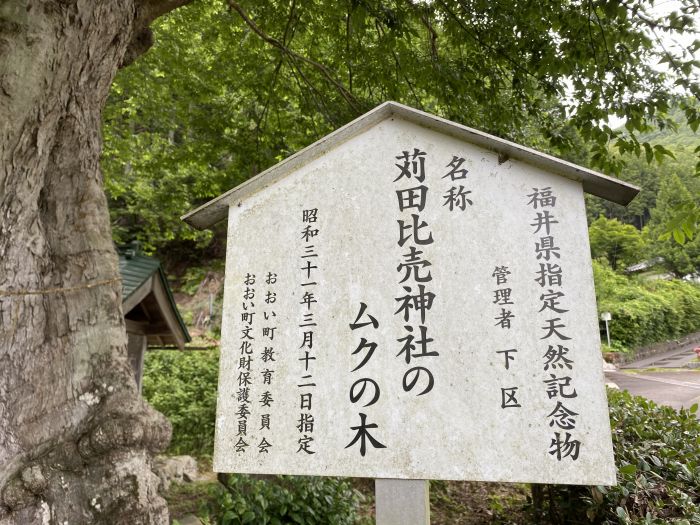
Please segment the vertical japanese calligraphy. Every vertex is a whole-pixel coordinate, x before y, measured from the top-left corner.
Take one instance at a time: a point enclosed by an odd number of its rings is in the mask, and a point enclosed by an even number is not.
[[[349,392],[351,404],[365,403],[361,406],[366,409],[376,403],[380,398],[381,392],[380,387],[376,380],[368,377],[363,377],[353,382]],[[374,448],[386,448],[369,430],[379,429],[377,423],[367,423],[367,414],[359,411],[358,416],[360,420],[360,424],[349,428],[356,433],[353,438],[344,448],[349,448],[359,444],[360,455],[364,457],[367,451],[367,441]],[[362,337],[357,347],[351,355],[359,355],[360,363],[352,369],[352,373],[359,372],[371,359],[377,349],[377,343]],[[367,321],[362,320],[368,305],[361,301],[356,319],[349,325],[352,332],[370,326],[375,330],[379,329],[379,324],[376,318],[368,313],[366,315]]]
[[[415,479],[451,479],[604,485],[616,481],[604,387],[584,206],[585,182],[549,169],[552,159],[534,162],[538,155],[497,141],[487,148],[484,136],[461,128],[445,135],[436,128],[442,121],[425,117],[411,123],[394,114],[300,162],[292,159],[241,188],[240,198],[225,197],[230,205],[214,464],[223,472]],[[500,149],[511,153],[506,161]]]
[[[270,411],[274,401],[272,382],[276,361],[275,355],[276,349],[275,332],[278,328],[276,320],[275,304],[277,300],[276,286],[278,278],[277,274],[267,271],[264,282],[267,286],[264,297],[265,304],[263,314],[265,325],[262,329],[263,346],[260,356],[263,368],[261,372],[264,391],[260,395],[258,402],[261,410],[260,419],[260,431],[263,435],[258,446],[259,453],[268,453],[272,445],[267,438],[271,430],[271,416]]]
[[[297,447],[296,453],[315,454],[313,446],[314,438],[313,396],[316,385],[313,378],[313,363],[316,359],[314,347],[314,334],[317,324],[315,320],[316,306],[318,302],[315,294],[319,283],[315,280],[318,256],[316,245],[319,236],[318,215],[318,208],[311,208],[302,210],[302,222],[301,239],[303,248],[299,257],[302,280],[300,285],[302,293],[301,302],[301,316],[298,326],[301,330],[301,341],[298,360],[301,364],[301,373],[298,385],[299,391],[299,415],[296,428],[298,432]]]
[[[508,266],[497,264],[491,274],[495,288],[493,292],[492,302],[499,310],[495,318],[494,326],[504,333],[499,335],[498,340],[508,341],[503,348],[495,351],[503,358],[503,368],[507,371],[511,369],[511,362],[515,362],[518,349],[508,346],[513,346],[510,333],[513,320],[516,317],[514,313],[513,289],[511,288],[510,281],[511,272]],[[518,408],[522,406],[517,398],[519,386],[508,386],[500,387],[501,408]]]
[[[465,211],[467,206],[472,206],[473,202],[469,197],[472,192],[471,190],[466,190],[462,184],[455,185],[455,181],[460,181],[466,179],[468,173],[468,169],[460,167],[465,163],[465,159],[454,155],[452,159],[446,167],[450,169],[442,178],[448,178],[453,184],[446,192],[443,196],[444,201],[442,206],[447,206],[450,211],[458,210]]]
[[[562,266],[560,265],[562,254],[553,234],[555,227],[559,222],[553,212],[557,199],[550,187],[532,188],[533,192],[527,195],[528,203],[536,212],[531,225],[534,235],[539,236],[535,244],[535,256],[539,267],[535,280],[542,290],[539,300],[540,307],[538,313],[542,322],[540,339],[546,348],[543,354],[543,369],[546,377],[543,381],[547,398],[556,404],[546,416],[548,424],[553,430],[548,453],[559,461],[568,458],[574,462],[579,458],[582,442],[574,437],[578,414],[571,409],[570,400],[578,396],[571,377],[574,363],[571,358],[572,338],[567,335],[567,308],[561,305],[565,297]]]
[[[403,295],[394,299],[399,305],[394,314],[401,316],[404,323],[404,336],[397,339],[400,351],[395,355],[402,358],[408,367],[403,376],[402,387],[405,392],[411,392],[415,389],[419,396],[429,393],[433,389],[435,381],[432,370],[427,365],[426,360],[439,355],[437,351],[428,348],[435,341],[428,336],[428,327],[426,323],[427,312],[432,308],[436,295],[429,288],[433,278],[428,268],[433,264],[423,256],[425,247],[434,243],[433,235],[429,226],[420,216],[427,203],[428,189],[426,183],[426,153],[414,147],[412,152],[407,149],[395,158],[401,162],[394,164],[400,170],[393,182],[401,185],[399,189],[395,190],[398,202],[398,208],[402,218],[397,220],[399,228],[398,246],[403,249],[402,260],[397,267]]]
[[[237,430],[238,439],[235,445],[235,452],[244,453],[250,445],[246,440],[248,435],[248,418],[251,413],[251,387],[253,383],[252,376],[253,346],[255,339],[253,332],[253,326],[255,314],[255,292],[256,276],[251,273],[247,273],[243,281],[244,288],[241,317],[242,326],[240,338],[240,352],[237,370],[237,383],[238,387],[236,398],[238,403],[236,413],[238,425]]]

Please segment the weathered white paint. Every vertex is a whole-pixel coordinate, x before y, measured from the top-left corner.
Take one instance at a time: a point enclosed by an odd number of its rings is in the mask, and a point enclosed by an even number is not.
[[[499,164],[496,153],[406,121],[391,117],[244,200],[232,202],[230,210],[214,470],[222,472],[274,473],[422,479],[449,479],[582,484],[614,484],[615,478],[582,188],[582,184],[515,160]],[[531,226],[537,211],[527,204],[533,188],[551,187],[557,198],[552,233],[562,254],[563,283],[566,331],[574,369],[569,374],[579,396],[564,403],[579,414],[573,436],[583,442],[578,460],[558,460],[548,453],[553,433],[546,418],[557,402],[545,394],[543,357],[548,345],[541,340],[546,315],[539,312],[543,290],[534,280],[540,261],[536,261],[535,244],[544,233],[534,234]],[[409,366],[397,355],[406,323],[395,313],[403,292],[397,267],[411,242],[399,249],[397,219],[410,219],[410,213],[398,211],[396,189],[419,185],[412,179],[393,182],[399,173],[396,156],[416,146],[427,153],[428,206],[419,214],[433,233],[435,243],[422,248],[434,279],[426,287],[437,295],[425,321],[439,357],[414,359]],[[303,372],[302,329],[303,262],[302,210],[317,207],[319,235],[311,241],[320,257],[313,259],[316,302],[312,372],[315,455],[297,452],[300,383]],[[255,273],[253,379],[246,453],[235,452],[238,425],[236,417],[244,277]],[[466,157],[467,179],[455,182],[471,191],[472,206],[451,212],[444,206],[442,196],[453,183],[444,176],[452,156]],[[492,303],[496,286],[492,273],[495,266],[509,266],[515,319],[509,331],[493,325],[501,307]],[[420,398],[401,389],[404,372],[415,364],[424,364],[435,374],[435,388]],[[346,448],[354,436],[359,412],[368,414],[367,422],[379,424],[371,434],[387,447],[361,456],[357,446]],[[349,401],[350,386],[361,377],[372,377],[381,387],[380,401],[366,409]],[[352,356],[362,336],[379,346],[364,368],[351,373],[364,353]],[[273,368],[272,407],[261,411],[262,369]],[[351,331],[361,300],[381,325]],[[501,387],[517,386],[521,408],[501,408]],[[517,347],[517,358],[506,371],[503,356],[496,351]],[[263,346],[274,346],[276,362],[262,363]],[[272,446],[267,454],[259,453],[256,446],[264,436]],[[270,413],[271,429],[259,431],[262,413]],[[262,299],[268,290],[277,292],[277,302],[268,306]],[[273,342],[262,337],[264,326],[276,326]],[[278,274],[276,285],[263,284],[266,272]],[[265,321],[262,313],[276,312],[275,320]]]

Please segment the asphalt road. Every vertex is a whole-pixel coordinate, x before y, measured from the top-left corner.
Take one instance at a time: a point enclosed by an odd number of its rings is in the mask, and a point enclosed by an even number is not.
[[[606,379],[617,384],[622,389],[626,390],[635,395],[643,396],[657,403],[670,406],[674,408],[688,408],[695,403],[700,403],[700,371],[679,371],[669,370],[667,371],[639,371],[635,373],[627,372],[606,372]]]
[[[624,368],[614,372],[605,372],[606,380],[613,383],[635,395],[640,395],[658,403],[676,408],[688,408],[696,403],[700,404],[700,369],[681,368],[695,360],[696,356],[691,347],[676,350],[628,364]],[[697,414],[700,420],[700,410]]]

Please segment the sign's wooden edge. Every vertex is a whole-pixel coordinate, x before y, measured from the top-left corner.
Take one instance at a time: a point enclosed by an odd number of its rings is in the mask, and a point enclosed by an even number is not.
[[[229,206],[272,185],[287,175],[386,119],[394,116],[498,153],[503,159],[515,159],[581,183],[585,192],[625,206],[638,194],[639,188],[631,184],[526,147],[389,100],[379,106],[252,178],[184,215],[180,218],[197,229],[205,229],[226,218]]]

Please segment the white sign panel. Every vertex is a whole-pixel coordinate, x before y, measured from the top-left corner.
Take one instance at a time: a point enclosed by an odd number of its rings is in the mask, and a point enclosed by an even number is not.
[[[384,121],[294,171],[275,184],[230,207],[224,314],[214,470],[230,472],[590,484],[614,484],[615,478],[582,188],[580,184],[521,162],[499,160],[495,153],[394,117]]]

